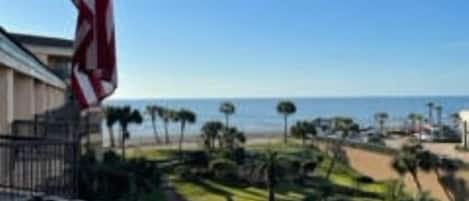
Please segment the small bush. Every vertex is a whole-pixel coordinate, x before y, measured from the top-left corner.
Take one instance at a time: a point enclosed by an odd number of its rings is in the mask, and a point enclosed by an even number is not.
[[[185,179],[190,180],[194,179],[194,176],[191,171],[191,168],[190,168],[186,166],[178,166],[174,169],[174,173],[179,177]]]
[[[207,167],[209,162],[209,158],[208,154],[204,151],[194,151],[185,154],[184,163],[187,165],[194,167]]]
[[[135,159],[127,161],[122,160],[114,153],[108,152],[103,155],[103,161],[97,161],[93,153],[88,153],[81,157],[80,164],[79,187],[80,191],[79,198],[86,200],[91,200],[110,201],[128,199],[129,200],[139,200],[139,197],[154,190],[160,183],[160,172],[156,165],[143,159]]]
[[[215,159],[209,163],[209,168],[210,171],[216,178],[229,180],[237,177],[237,167],[236,163],[230,160],[222,158],[218,158],[220,159]]]

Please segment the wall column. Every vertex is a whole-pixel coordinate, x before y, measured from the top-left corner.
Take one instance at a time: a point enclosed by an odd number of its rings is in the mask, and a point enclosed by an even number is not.
[[[20,74],[14,74],[14,81],[15,82],[14,89],[14,99],[15,103],[14,112],[15,115],[14,118],[20,120],[29,120],[33,119],[35,111],[35,96],[34,79]]]
[[[47,108],[46,92],[46,85],[37,80],[35,80],[35,103],[36,101],[35,108],[35,114],[41,114],[45,112]]]
[[[14,117],[14,73],[11,69],[1,66],[0,67],[0,134],[6,134],[10,132],[10,125],[13,121]]]

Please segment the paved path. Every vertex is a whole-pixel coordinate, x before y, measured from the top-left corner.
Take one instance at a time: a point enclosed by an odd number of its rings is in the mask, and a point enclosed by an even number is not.
[[[460,143],[436,143],[424,142],[423,147],[424,145],[424,148],[434,153],[450,158],[458,159],[464,161],[465,163],[469,163],[469,154],[468,152],[464,152],[458,151],[454,147]],[[386,145],[392,148],[398,149],[409,139],[405,138],[398,138],[394,139],[390,139],[386,140]]]

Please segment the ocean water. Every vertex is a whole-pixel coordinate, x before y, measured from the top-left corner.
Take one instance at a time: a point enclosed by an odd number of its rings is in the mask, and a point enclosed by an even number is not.
[[[431,101],[443,107],[443,119],[448,122],[450,114],[465,109],[469,109],[469,96],[460,96],[456,97],[371,97],[349,98],[296,98],[288,99],[296,103],[297,111],[288,121],[292,123],[297,120],[311,120],[318,117],[348,116],[353,118],[363,126],[369,126],[374,124],[374,119],[373,115],[377,112],[387,112],[390,116],[389,123],[402,123],[410,112],[420,113],[426,116],[428,110],[426,106],[427,102]],[[218,110],[220,103],[224,101],[230,101],[234,103],[236,107],[236,113],[230,117],[230,125],[235,125],[247,134],[257,133],[280,132],[283,128],[283,119],[276,111],[276,105],[282,98],[241,98],[239,99],[125,99],[115,99],[107,101],[103,104],[119,106],[128,105],[134,108],[144,111],[145,107],[150,104],[155,104],[174,109],[186,108],[194,111],[197,115],[197,122],[192,125],[188,125],[187,130],[188,135],[195,135],[200,133],[200,129],[203,124],[208,121],[217,120],[224,122],[224,116]],[[152,136],[153,131],[149,117],[145,115],[145,120],[143,124],[138,126],[130,126],[130,132],[135,136]],[[179,133],[179,124],[171,123],[169,132],[173,135]],[[160,133],[163,133],[163,126],[161,121],[157,121],[157,126]]]

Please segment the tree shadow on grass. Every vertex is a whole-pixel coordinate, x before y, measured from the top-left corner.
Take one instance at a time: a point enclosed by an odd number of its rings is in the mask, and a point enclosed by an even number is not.
[[[289,198],[288,196],[293,193],[298,195],[307,196],[311,194],[330,194],[330,196],[335,196],[339,195],[347,197],[353,197],[367,199],[383,199],[383,196],[377,193],[373,193],[360,190],[349,187],[342,186],[332,183],[326,179],[321,177],[312,177],[314,178],[309,178],[307,184],[303,186],[285,184],[281,184],[277,189],[276,187],[277,200],[282,201],[292,201],[301,200],[294,197]],[[231,201],[235,199],[255,201],[265,201],[267,198],[267,193],[258,192],[251,188],[244,185],[226,184],[222,182],[217,182],[209,180],[200,180],[195,183],[210,193],[225,198],[226,201]],[[237,194],[231,192],[216,185],[222,185],[241,192]],[[332,192],[323,192],[325,188]],[[265,189],[260,188],[264,191]]]
[[[305,188],[309,188],[316,189],[320,194],[323,193],[330,193],[334,195],[341,195],[349,197],[358,197],[362,198],[379,199],[384,199],[384,197],[378,193],[369,192],[354,188],[335,184],[326,179],[322,177],[310,177],[305,184]],[[328,189],[332,192],[322,192],[326,190],[327,189]]]
[[[448,174],[439,179],[444,186],[445,190],[448,190],[453,197],[454,201],[466,201],[469,196],[469,188],[465,180],[461,178],[456,177],[454,174]]]

